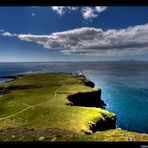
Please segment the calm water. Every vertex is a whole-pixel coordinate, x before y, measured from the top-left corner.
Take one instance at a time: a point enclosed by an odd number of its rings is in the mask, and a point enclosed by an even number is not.
[[[24,73],[45,72],[73,72],[75,73],[81,71],[85,76],[96,84],[96,87],[100,87],[102,90],[102,98],[107,104],[106,109],[113,112],[117,114],[117,126],[127,130],[145,133],[148,133],[148,62],[92,62],[88,63],[84,62],[82,63],[10,63],[0,63],[0,76],[7,76],[20,74]],[[1,82],[7,79],[0,79]]]

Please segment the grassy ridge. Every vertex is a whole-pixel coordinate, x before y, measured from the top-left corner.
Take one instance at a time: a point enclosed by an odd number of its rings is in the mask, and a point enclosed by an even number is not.
[[[85,81],[84,77],[75,77],[70,74],[66,74],[62,73],[58,74],[42,74],[26,75],[17,80],[1,84],[1,88],[8,89],[12,91],[0,98],[0,128],[4,128],[13,127],[13,128],[20,127],[25,127],[38,129],[53,128],[65,129],[70,131],[79,132],[83,131],[84,132],[91,132],[89,129],[90,126],[99,120],[105,121],[104,114],[110,118],[115,115],[114,114],[106,111],[99,108],[92,108],[73,106],[67,106],[66,104],[70,103],[67,98],[67,94],[71,93],[92,91],[96,91],[98,89],[86,86],[83,82]],[[24,109],[29,108],[26,110]],[[22,112],[20,111],[25,110]]]
[[[145,135],[116,129],[93,133],[90,129],[90,127],[100,121],[104,124],[107,119],[112,119],[116,115],[100,108],[90,107],[72,106],[66,105],[71,103],[67,98],[68,94],[73,94],[79,92],[91,92],[100,90],[98,89],[89,87],[85,85],[85,81],[88,81],[82,76],[73,76],[72,74],[56,73],[47,73],[45,74],[39,74],[25,75],[14,81],[3,83],[0,84],[0,90],[7,90],[11,91],[0,98],[0,141],[9,141],[28,140],[30,141],[35,140],[39,140],[40,135],[44,137],[44,140],[52,141],[55,135],[56,136],[55,141],[127,141],[129,137],[134,137],[134,141],[144,141],[148,140],[148,135]],[[90,134],[92,135],[86,135],[86,133]]]

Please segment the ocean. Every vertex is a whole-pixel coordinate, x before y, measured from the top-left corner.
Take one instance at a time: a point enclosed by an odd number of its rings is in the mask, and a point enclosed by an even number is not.
[[[116,123],[117,127],[127,130],[132,131],[143,133],[148,133],[148,62],[124,62],[118,61],[120,62],[60,62],[38,63],[0,63],[0,77],[7,76],[12,76],[20,74],[25,74],[43,72],[65,72],[76,73],[80,72],[87,77],[87,78],[95,83],[95,87],[98,87],[102,89],[102,93],[101,97],[107,105],[105,108],[107,110],[113,112],[117,115],[117,119]],[[12,79],[0,78],[0,83],[11,80]]]

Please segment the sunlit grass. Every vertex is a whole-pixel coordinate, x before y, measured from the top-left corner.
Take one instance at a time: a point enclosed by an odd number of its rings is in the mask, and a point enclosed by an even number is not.
[[[46,74],[41,74],[25,75],[14,81],[3,83],[0,84],[0,87],[4,89],[10,89],[11,91],[10,93],[6,94],[0,98],[0,129],[15,128],[32,128],[36,130],[41,129],[39,130],[44,130],[50,128],[54,129],[58,129],[64,134],[68,134],[63,131],[69,131],[68,133],[73,135],[74,132],[79,137],[71,136],[71,138],[66,138],[65,136],[65,140],[74,141],[108,141],[118,139],[117,141],[123,140],[124,142],[127,133],[131,136],[130,134],[135,135],[135,134],[122,131],[123,130],[113,130],[105,131],[97,133],[90,135],[85,135],[86,132],[91,134],[90,126],[101,120],[105,122],[105,116],[111,118],[116,115],[100,108],[91,107],[71,106],[66,105],[71,103],[67,98],[68,95],[72,93],[73,94],[79,92],[91,92],[99,90],[98,88],[93,88],[89,87],[84,84],[84,77],[76,77],[69,74],[60,73],[56,74],[54,73]],[[124,139],[120,134],[122,133],[124,135]],[[8,116],[11,118],[2,119]],[[25,110],[22,113],[21,110]],[[29,108],[26,110],[23,109]],[[19,114],[16,112],[20,112]],[[64,139],[60,139],[63,141]],[[139,137],[140,135],[136,136]]]
[[[50,128],[48,127],[63,129],[67,129],[74,132],[89,131],[89,124],[91,124],[91,120],[94,124],[96,118],[103,118],[102,114],[104,113],[108,116],[112,116],[115,115],[104,110],[97,108],[92,108],[72,106],[67,106],[66,104],[70,103],[67,97],[69,93],[95,91],[99,89],[89,87],[84,85],[83,81],[86,80],[82,77],[77,77],[67,74],[62,73],[58,74],[50,74],[40,74],[28,75],[21,77],[17,80],[1,84],[1,87],[5,87],[13,90],[12,92],[3,96],[0,101],[1,110],[0,114],[0,118],[10,116],[30,106],[30,108],[21,113],[4,120],[0,120],[0,127],[6,126],[7,121],[10,127],[17,127],[18,125],[21,127],[42,128]],[[11,124],[13,125],[9,124],[10,120],[16,121]],[[56,91],[56,96],[54,95]]]

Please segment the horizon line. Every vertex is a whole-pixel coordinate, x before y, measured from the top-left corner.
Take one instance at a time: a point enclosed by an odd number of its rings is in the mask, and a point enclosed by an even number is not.
[[[134,59],[130,60],[131,59],[127,60],[116,60],[104,61],[106,60],[102,61],[10,61],[6,62],[4,61],[5,62],[1,61],[0,63],[48,63],[61,62],[148,62],[148,60],[132,60]]]

